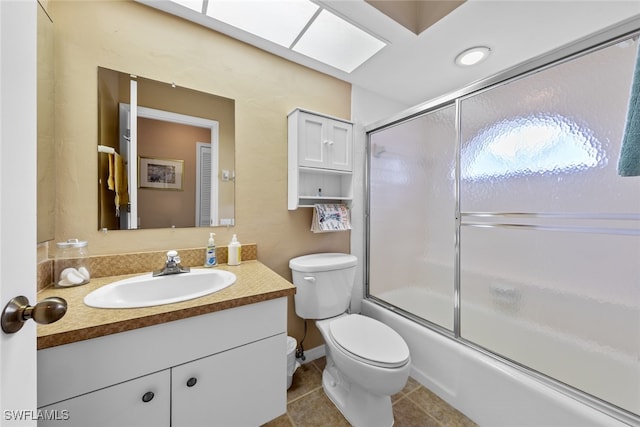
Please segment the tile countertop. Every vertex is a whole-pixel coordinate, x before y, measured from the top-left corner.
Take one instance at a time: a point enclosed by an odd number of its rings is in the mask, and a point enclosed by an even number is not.
[[[46,288],[38,293],[38,301],[53,296],[64,298],[68,304],[67,314],[57,322],[47,325],[37,325],[37,346],[38,350],[140,328],[199,315],[295,294],[295,286],[258,261],[245,261],[239,266],[218,265],[216,268],[233,272],[238,277],[233,285],[212,294],[183,302],[143,308],[113,309],[103,309],[86,306],[83,301],[84,297],[93,290],[118,280],[139,275],[134,274],[91,279],[90,284],[69,288]]]

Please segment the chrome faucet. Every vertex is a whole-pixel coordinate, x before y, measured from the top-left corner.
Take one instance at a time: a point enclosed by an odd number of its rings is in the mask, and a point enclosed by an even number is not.
[[[185,267],[181,266],[180,262],[180,258],[176,250],[171,250],[167,252],[167,259],[164,267],[159,270],[153,271],[152,276],[159,276],[170,275],[175,274],[186,273],[190,271],[190,267]]]

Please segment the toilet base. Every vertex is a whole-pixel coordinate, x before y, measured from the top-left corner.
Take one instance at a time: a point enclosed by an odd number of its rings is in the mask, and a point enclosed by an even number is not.
[[[391,400],[390,396],[382,396],[373,394],[353,383],[345,379],[344,377],[334,365],[329,366],[329,363],[323,372],[323,388],[325,393],[352,426],[357,427],[391,427],[394,423]]]

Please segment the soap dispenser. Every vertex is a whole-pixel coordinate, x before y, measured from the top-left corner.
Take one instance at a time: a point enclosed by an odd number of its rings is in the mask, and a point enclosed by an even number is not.
[[[216,250],[214,239],[215,232],[210,234],[205,254],[205,260],[204,267],[213,267],[217,265]]]
[[[236,234],[233,234],[232,239],[228,247],[228,265],[234,266],[241,264],[241,245],[237,238]]]

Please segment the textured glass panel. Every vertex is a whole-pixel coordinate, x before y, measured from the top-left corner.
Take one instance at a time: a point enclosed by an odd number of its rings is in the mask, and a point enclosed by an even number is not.
[[[637,228],[626,229],[615,228],[620,234],[613,235],[594,227],[587,232],[564,231],[560,228],[551,230],[519,227],[463,225],[461,231],[461,336],[494,352],[632,412],[640,414],[640,261],[640,234]]]
[[[640,414],[640,179],[618,176],[617,169],[638,43],[629,40],[471,96],[461,102],[460,201],[462,220],[460,246],[461,336],[496,353],[634,413]]]
[[[640,179],[618,177],[617,169],[638,42],[629,40],[480,93],[461,101],[461,211],[466,212],[527,212],[640,213]]]
[[[455,108],[451,106],[371,134],[370,140],[370,294],[423,318],[452,330],[453,325],[455,206]]]

